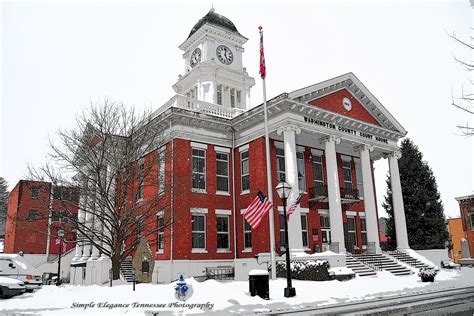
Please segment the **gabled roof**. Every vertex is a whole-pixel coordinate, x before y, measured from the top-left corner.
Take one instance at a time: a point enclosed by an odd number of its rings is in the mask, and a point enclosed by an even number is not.
[[[344,89],[348,90],[352,95],[365,110],[378,122],[381,127],[397,132],[404,136],[408,133],[403,127],[362,83],[353,73],[348,73],[298,90],[289,93],[289,98],[301,102],[317,104],[316,100],[323,97]]]

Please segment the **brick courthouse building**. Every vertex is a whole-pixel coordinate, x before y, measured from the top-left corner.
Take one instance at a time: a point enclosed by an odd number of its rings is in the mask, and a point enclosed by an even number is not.
[[[168,138],[148,155],[156,155],[158,162],[156,188],[146,188],[144,198],[158,194],[170,212],[156,211],[157,224],[163,221],[162,214],[171,214],[174,223],[157,233],[156,241],[149,242],[156,259],[153,278],[154,282],[169,282],[182,272],[185,276],[202,275],[205,268],[227,266],[235,268],[236,277],[245,276],[248,269],[259,266],[254,256],[270,251],[268,215],[258,229],[252,230],[241,215],[259,191],[267,192],[263,105],[250,106],[250,91],[255,82],[248,74],[242,63],[243,46],[247,40],[228,19],[211,10],[192,29],[186,40],[178,47],[184,51],[184,72],[173,87],[177,95],[153,113],[153,123],[162,125]],[[289,225],[290,247],[309,254],[331,250],[337,253],[372,251],[380,253],[378,221],[372,163],[377,159],[388,158],[392,183],[398,248],[409,249],[397,162],[398,153],[397,140],[406,135],[406,131],[354,74],[349,73],[288,93],[282,93],[267,102],[273,189],[280,180],[286,180],[293,188],[289,204],[302,192],[303,196],[300,206],[290,217]],[[86,265],[99,257],[98,250],[84,245],[78,245],[73,263]],[[281,204],[274,190],[275,239],[278,253],[282,241]],[[340,255],[337,264],[344,265],[344,255]]]

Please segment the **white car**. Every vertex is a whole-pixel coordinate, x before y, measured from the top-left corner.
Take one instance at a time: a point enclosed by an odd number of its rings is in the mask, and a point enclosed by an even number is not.
[[[13,296],[20,295],[24,293],[26,289],[24,283],[18,279],[14,279],[5,277],[0,277],[0,298],[9,298]]]
[[[37,269],[27,262],[25,261],[23,257],[17,254],[0,254],[0,277],[4,277],[16,279],[22,281],[24,284],[27,292],[31,292],[36,289],[40,288],[42,285],[42,278],[40,273]]]

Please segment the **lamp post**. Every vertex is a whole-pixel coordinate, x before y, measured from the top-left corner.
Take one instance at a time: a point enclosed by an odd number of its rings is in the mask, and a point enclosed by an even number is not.
[[[289,239],[288,234],[288,230],[287,215],[286,210],[287,200],[290,194],[292,188],[287,182],[281,182],[276,186],[276,190],[279,196],[283,203],[283,212],[284,224],[285,240],[286,260],[287,286],[284,290],[284,297],[294,297],[296,294],[296,290],[292,286],[291,274],[290,259]]]
[[[56,284],[58,287],[61,283],[61,279],[60,275],[61,271],[61,265],[62,247],[62,240],[64,236],[64,231],[63,229],[59,229],[57,233],[57,234],[59,238],[59,248],[58,267],[57,280]]]

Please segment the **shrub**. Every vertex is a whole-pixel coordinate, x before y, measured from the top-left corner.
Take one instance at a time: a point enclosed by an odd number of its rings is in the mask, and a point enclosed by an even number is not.
[[[330,280],[329,269],[329,265],[328,261],[324,260],[306,260],[304,261],[293,261],[290,263],[291,271],[291,275],[292,279],[304,280],[323,281]],[[276,271],[277,277],[286,277],[286,262],[282,261],[278,261],[276,264]]]

